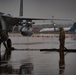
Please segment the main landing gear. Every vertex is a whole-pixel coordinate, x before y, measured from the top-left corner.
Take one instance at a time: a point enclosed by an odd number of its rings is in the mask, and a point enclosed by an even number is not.
[[[10,59],[12,50],[16,50],[14,49],[16,48],[12,47],[12,42],[10,38],[9,38],[5,41],[0,40],[3,41],[1,42],[0,43],[0,61],[9,60]],[[3,56],[1,56],[1,45],[3,42],[4,47],[5,47],[5,51]]]

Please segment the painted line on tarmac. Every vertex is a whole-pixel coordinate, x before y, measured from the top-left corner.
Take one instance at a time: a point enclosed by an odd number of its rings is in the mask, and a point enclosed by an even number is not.
[[[32,38],[30,37],[39,38],[59,38],[59,36],[27,36],[15,35],[9,35],[9,37],[25,37],[25,38],[29,37]],[[65,38],[76,38],[76,36],[65,36]]]

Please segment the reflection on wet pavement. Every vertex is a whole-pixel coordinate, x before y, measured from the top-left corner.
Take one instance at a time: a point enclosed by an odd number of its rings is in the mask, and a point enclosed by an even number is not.
[[[30,51],[26,50],[28,51],[22,50],[15,50],[13,51],[8,53],[8,56],[7,53],[3,53],[5,54],[2,56],[0,56],[0,75],[4,75],[2,74],[8,75],[12,74],[13,75],[13,74],[20,75],[20,74],[25,75],[32,75],[30,74],[35,75],[60,75],[58,74],[63,75],[63,74],[66,75],[76,75],[76,66],[75,68],[76,64],[76,58],[75,60],[76,54],[74,53],[67,53],[65,56],[65,61],[60,62],[62,61],[60,60],[59,59],[59,53],[55,52],[40,52],[39,50],[37,51]],[[57,42],[56,44],[55,41],[56,40],[57,40],[58,39],[51,38],[53,39],[47,38],[42,38],[44,39],[36,38],[36,39],[32,38],[31,41],[32,39],[35,40],[37,43],[37,39],[39,41],[43,41],[42,40],[46,42],[49,42],[50,39],[50,44],[44,44],[44,45],[42,44],[38,45],[40,44],[32,45],[24,45],[24,47],[27,46],[25,47],[35,48],[35,50],[37,46],[38,49],[42,47],[43,49],[43,47],[46,48],[48,47],[49,49],[51,46],[55,47],[53,46],[58,47],[58,45],[59,47],[58,42],[56,41]],[[69,47],[67,48],[71,48],[71,47],[75,48],[76,46],[75,47],[76,42],[73,40],[73,41],[69,39],[67,39],[68,44],[65,45]],[[23,39],[20,38],[21,41],[23,42],[25,38]],[[19,45],[19,49],[21,47],[22,49],[23,45],[21,45],[20,47]],[[15,37],[16,39],[18,38],[16,37]],[[30,42],[29,40],[28,42]],[[5,49],[4,51],[6,51]],[[66,64],[63,64],[64,63]]]

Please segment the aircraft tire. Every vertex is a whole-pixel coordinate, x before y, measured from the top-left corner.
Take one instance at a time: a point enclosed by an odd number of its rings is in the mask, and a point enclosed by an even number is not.
[[[8,38],[7,43],[8,48],[11,48],[12,46],[12,42],[10,38],[9,40]]]

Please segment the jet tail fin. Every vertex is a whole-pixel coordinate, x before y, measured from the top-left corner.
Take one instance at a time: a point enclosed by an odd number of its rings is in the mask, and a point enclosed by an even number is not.
[[[71,27],[69,31],[75,31],[76,29],[76,23],[75,21],[72,27]]]
[[[19,16],[23,16],[23,0],[20,0],[20,12]]]

